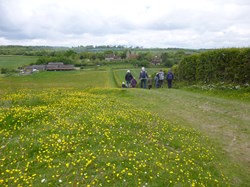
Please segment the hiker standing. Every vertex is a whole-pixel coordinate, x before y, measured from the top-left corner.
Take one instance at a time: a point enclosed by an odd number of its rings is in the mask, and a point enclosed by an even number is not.
[[[147,72],[146,72],[144,67],[142,67],[142,69],[140,73],[139,78],[141,82],[141,88],[142,88],[146,89],[147,87],[147,80],[148,76]]]
[[[174,76],[172,72],[170,71],[172,70],[169,70],[167,76],[166,75],[166,79],[168,82],[168,88],[172,88],[172,81],[174,78]]]
[[[148,89],[151,89],[152,87],[152,82],[153,82],[151,77],[150,74],[148,80],[147,78]]]
[[[157,72],[154,78],[155,82],[155,87],[158,88],[159,88],[159,74]]]
[[[163,87],[164,79],[164,73],[161,69],[160,72],[158,74],[158,80],[159,88],[162,88]]]
[[[127,70],[127,72],[125,76],[126,83],[128,88],[132,87],[131,86],[131,81],[133,77],[130,71],[131,70]]]

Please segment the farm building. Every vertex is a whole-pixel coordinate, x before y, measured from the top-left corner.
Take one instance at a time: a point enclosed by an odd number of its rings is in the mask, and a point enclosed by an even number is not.
[[[62,62],[50,62],[46,65],[34,65],[25,67],[24,72],[29,73],[31,73],[37,71],[64,71],[75,70],[75,69],[74,65],[66,65]]]
[[[75,70],[75,69],[74,65],[65,65],[64,63],[60,62],[49,62],[47,66],[46,64],[46,70],[49,71],[62,71]]]
[[[162,59],[160,57],[156,56],[151,60],[151,63],[155,65],[160,65],[162,61]]]
[[[122,59],[118,56],[114,54],[108,54],[105,56],[105,60],[108,61],[120,60]]]
[[[38,71],[42,71],[46,70],[46,69],[45,65],[31,65],[33,66],[28,66],[25,68],[25,72],[31,72]]]
[[[127,54],[127,57],[125,58],[130,59],[137,59],[138,57],[138,55],[136,54],[129,54],[131,53]]]

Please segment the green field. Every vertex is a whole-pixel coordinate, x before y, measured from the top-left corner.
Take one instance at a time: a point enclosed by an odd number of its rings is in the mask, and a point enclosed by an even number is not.
[[[115,69],[108,67],[104,68],[65,72],[41,72],[29,75],[16,75],[4,77],[0,77],[0,133],[1,137],[0,162],[1,167],[0,186],[55,186],[245,186],[249,186],[249,141],[250,103],[246,101],[241,101],[238,95],[223,98],[223,95],[210,95],[200,92],[196,92],[179,89],[155,89],[150,90],[117,88],[124,79],[127,68]],[[130,68],[137,79],[140,69]],[[148,69],[150,75],[159,69]],[[249,98],[249,93],[245,93],[244,97]]]
[[[22,67],[24,65],[28,65],[32,63],[35,63],[38,58],[39,57],[27,56],[22,56],[6,55],[0,55],[0,69],[2,68],[13,69],[17,69],[18,67]]]

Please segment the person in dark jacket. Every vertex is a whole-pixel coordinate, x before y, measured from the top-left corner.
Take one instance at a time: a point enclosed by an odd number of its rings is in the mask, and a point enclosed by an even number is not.
[[[174,78],[174,76],[171,70],[169,70],[167,75],[166,78],[166,79],[168,83],[168,88],[172,88],[172,81]]]
[[[125,76],[126,83],[128,88],[132,87],[131,86],[131,81],[133,77],[130,71],[131,70],[127,70],[127,72]]]
[[[142,71],[140,73],[139,78],[141,82],[141,88],[142,88],[146,89],[147,87],[147,83],[148,75],[144,67],[142,67]]]

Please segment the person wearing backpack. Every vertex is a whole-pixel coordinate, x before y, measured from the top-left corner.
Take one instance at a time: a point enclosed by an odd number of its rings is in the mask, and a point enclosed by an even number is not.
[[[155,83],[155,87],[158,88],[159,88],[159,73],[156,73],[155,78],[154,76]]]
[[[159,88],[162,88],[163,87],[164,79],[164,73],[161,69],[160,72],[158,74],[158,80]]]
[[[166,79],[168,83],[168,88],[172,88],[172,81],[174,78],[174,76],[172,72],[170,71],[172,70],[169,70],[167,75],[166,78]]]
[[[131,70],[127,70],[127,72],[125,76],[126,83],[128,88],[132,87],[131,86],[131,81],[133,77],[130,71]]]
[[[146,89],[147,87],[147,81],[148,75],[144,67],[143,66],[139,76],[139,80],[141,81],[141,88],[142,88]]]

